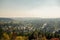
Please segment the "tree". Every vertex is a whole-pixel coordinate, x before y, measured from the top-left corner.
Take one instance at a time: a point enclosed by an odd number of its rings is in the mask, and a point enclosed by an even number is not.
[[[3,31],[0,25],[0,38],[1,40],[2,36]]]

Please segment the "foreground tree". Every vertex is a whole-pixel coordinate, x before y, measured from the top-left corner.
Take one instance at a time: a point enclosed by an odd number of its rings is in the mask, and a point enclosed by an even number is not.
[[[0,25],[0,38],[1,40],[2,36],[3,31]]]

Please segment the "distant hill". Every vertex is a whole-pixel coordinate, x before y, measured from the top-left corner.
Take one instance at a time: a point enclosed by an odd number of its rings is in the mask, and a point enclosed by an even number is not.
[[[6,22],[11,21],[13,21],[13,19],[9,18],[0,18],[0,21]]]

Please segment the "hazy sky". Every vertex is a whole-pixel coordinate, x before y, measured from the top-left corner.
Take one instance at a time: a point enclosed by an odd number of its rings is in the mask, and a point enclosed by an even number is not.
[[[0,0],[0,17],[36,17],[49,18],[56,18],[60,17],[60,0]]]

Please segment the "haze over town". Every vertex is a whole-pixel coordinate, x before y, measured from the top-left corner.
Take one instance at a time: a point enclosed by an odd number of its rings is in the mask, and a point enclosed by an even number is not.
[[[0,17],[35,17],[48,18],[59,18],[60,16],[60,0],[0,0]]]

